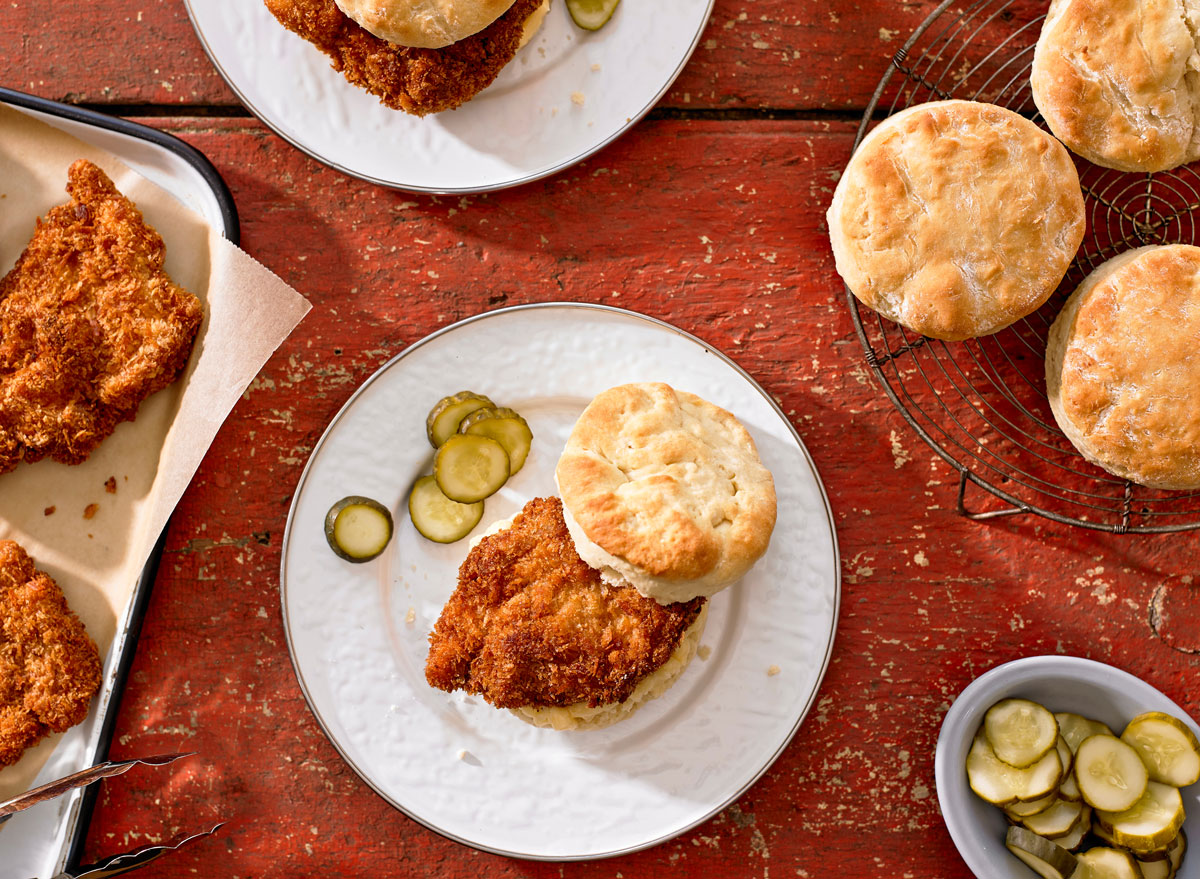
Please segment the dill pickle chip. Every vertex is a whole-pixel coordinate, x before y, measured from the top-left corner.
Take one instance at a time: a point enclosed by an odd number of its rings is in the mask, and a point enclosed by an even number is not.
[[[429,412],[426,422],[427,436],[432,446],[437,449],[450,437],[458,433],[460,424],[467,415],[478,409],[486,407],[495,407],[494,403],[486,396],[469,391],[462,391],[455,394],[444,397]]]
[[[1076,857],[1060,846],[1022,827],[1013,826],[1008,829],[1005,841],[1006,847],[1037,874],[1044,879],[1065,879],[1074,873],[1077,862]]]
[[[1052,713],[1041,705],[1026,699],[1010,698],[1001,701],[990,707],[984,716],[984,732],[998,759],[1018,768],[1029,766],[1037,762],[1055,745],[1059,735],[1057,723]]]
[[[440,543],[450,543],[465,537],[481,520],[485,507],[482,501],[471,504],[458,503],[446,497],[437,485],[433,475],[426,475],[416,480],[409,497],[409,510],[412,521],[418,532],[427,539]]]
[[[325,538],[336,555],[348,561],[358,563],[369,561],[379,556],[384,550],[392,537],[393,523],[390,511],[376,500],[360,496],[350,496],[337,501],[328,511],[324,525]]]
[[[620,0],[566,0],[566,4],[573,21],[581,28],[594,31],[604,26],[611,18]]]
[[[481,501],[498,491],[508,479],[510,466],[507,452],[499,442],[488,437],[463,434],[456,434],[441,444],[434,460],[434,477],[438,486],[447,498],[460,503],[469,504]]]
[[[1179,719],[1161,712],[1147,712],[1131,720],[1120,738],[1136,750],[1147,768],[1151,780],[1184,788],[1200,779],[1200,743],[1190,729]]]
[[[510,476],[516,474],[522,467],[531,448],[533,434],[524,418],[512,409],[497,407],[485,407],[475,411],[464,418],[458,430],[463,434],[484,436],[495,440],[503,446],[508,455],[510,463]]]

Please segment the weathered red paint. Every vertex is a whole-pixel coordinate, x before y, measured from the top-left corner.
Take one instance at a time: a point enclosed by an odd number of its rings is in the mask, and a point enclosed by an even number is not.
[[[941,718],[961,687],[990,666],[1025,655],[1057,651],[1106,661],[1138,674],[1198,714],[1195,535],[1120,538],[1020,517],[979,524],[954,514],[956,476],[910,430],[870,378],[831,263],[822,214],[853,140],[855,124],[817,115],[780,119],[650,119],[600,154],[557,177],[498,194],[448,198],[390,192],[342,176],[301,155],[253,120],[226,116],[232,99],[205,60],[178,0],[134,8],[108,0],[66,23],[43,1],[0,8],[0,81],[56,97],[120,104],[205,104],[215,116],[143,119],[178,134],[211,156],[240,206],[244,248],[310,298],[315,308],[266,367],[225,424],[174,516],[131,678],[119,708],[115,758],[187,749],[200,755],[166,772],[137,772],[103,786],[86,847],[92,857],[225,819],[220,835],[146,868],[142,877],[300,877],[682,877],[969,876],[940,821],[933,779],[933,751]],[[457,319],[502,305],[564,299],[616,304],[669,320],[728,353],[776,396],[809,448],[830,494],[843,560],[842,613],[832,662],[813,713],[779,761],[738,803],[704,826],[656,849],[612,861],[558,865],[519,862],[477,853],[440,838],[388,807],[345,766],[307,711],[287,655],[278,601],[280,540],[290,497],[308,454],[328,421],[361,381],[404,346]],[[932,4],[721,3],[700,52],[666,102],[675,108],[861,109],[888,56]]]

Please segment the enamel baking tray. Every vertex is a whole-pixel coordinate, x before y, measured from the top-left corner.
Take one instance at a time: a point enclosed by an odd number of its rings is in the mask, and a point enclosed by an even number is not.
[[[112,154],[167,191],[219,229],[234,245],[239,241],[239,224],[235,204],[222,178],[206,157],[194,148],[172,135],[135,123],[0,87],[0,101]],[[5,877],[48,877],[78,863],[98,785],[35,807],[10,821],[0,836],[0,873]],[[120,696],[134,655],[137,639],[161,555],[164,536],[160,534],[124,611],[109,654],[104,659],[102,686],[91,714],[78,729],[87,740],[83,749],[62,760],[56,752],[39,775],[41,782],[104,760],[111,741]]]

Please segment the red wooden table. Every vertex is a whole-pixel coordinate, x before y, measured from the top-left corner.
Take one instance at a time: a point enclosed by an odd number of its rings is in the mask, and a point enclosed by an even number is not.
[[[46,0],[0,4],[0,84],[150,123],[180,136],[208,155],[229,183],[242,219],[242,247],[311,299],[313,311],[270,361],[226,422],[174,516],[128,686],[121,700],[113,758],[195,749],[200,756],[141,786],[132,775],[101,790],[85,853],[96,857],[224,818],[219,835],[144,869],[143,877],[441,876],[446,877],[969,876],[939,817],[932,758],[940,722],[956,693],[985,669],[1019,656],[1058,652],[1106,661],[1139,675],[1199,716],[1200,603],[1195,592],[1197,537],[1104,535],[1026,516],[976,523],[955,514],[956,474],[914,434],[870,378],[830,256],[822,215],[852,144],[859,116],[890,56],[935,5],[927,0],[801,3],[790,0],[719,0],[697,54],[657,110],[617,143],[564,174],[507,192],[450,198],[392,192],[342,176],[288,146],[244,110],[207,61],[179,0],[95,0],[69,13]],[[842,558],[842,602],[834,653],[815,707],[782,757],[748,793],[710,822],[660,847],[614,860],[560,865],[507,860],[450,843],[390,808],[351,772],[322,734],[301,696],[287,652],[277,594],[281,539],[289,501],[305,461],[326,424],[362,380],[405,346],[454,321],[502,305],[563,299],[616,304],[669,321],[727,352],[781,402],[816,461],[834,512]]]

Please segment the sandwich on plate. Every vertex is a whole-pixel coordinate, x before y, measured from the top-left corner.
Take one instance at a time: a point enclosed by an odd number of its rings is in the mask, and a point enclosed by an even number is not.
[[[766,551],[777,515],[774,483],[746,429],[730,413],[693,395],[656,382],[615,387],[598,395],[579,417],[556,468],[561,498],[534,498],[511,520],[498,523],[474,543],[459,571],[458,582],[431,634],[425,677],[433,688],[475,694],[533,724],[558,729],[589,729],[612,725],[668,690],[696,655],[711,596],[738,581]]]
[[[420,116],[457,108],[488,86],[541,26],[551,0],[265,0],[268,9],[283,26],[302,37],[331,58],[332,66],[350,82],[377,96],[386,106]]]

